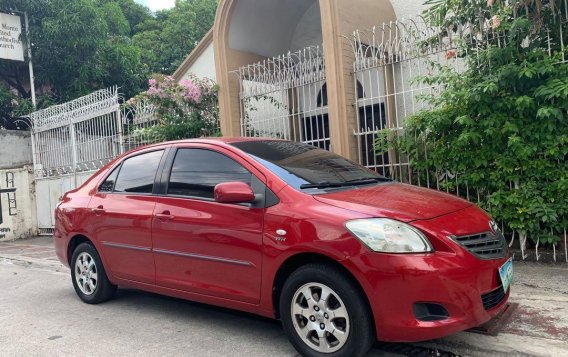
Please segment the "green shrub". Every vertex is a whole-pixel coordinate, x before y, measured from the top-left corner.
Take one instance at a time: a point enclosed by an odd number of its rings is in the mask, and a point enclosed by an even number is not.
[[[551,244],[557,242],[568,224],[568,54],[561,44],[561,30],[565,43],[568,37],[567,24],[562,30],[558,12],[562,1],[510,1],[506,3],[489,1],[440,0],[430,2],[435,5],[428,20],[443,29],[452,29],[456,23],[470,23],[474,33],[480,33],[485,25],[485,35],[460,43],[455,54],[466,62],[465,70],[458,72],[445,64],[431,63],[438,68],[436,74],[417,78],[420,82],[430,85],[441,85],[441,93],[426,98],[431,108],[407,118],[404,133],[381,132],[377,138],[376,147],[379,153],[394,148],[408,155],[415,174],[425,181],[425,174],[450,172],[457,175],[442,187],[456,193],[458,186],[479,193],[480,205],[508,227],[533,240]]]

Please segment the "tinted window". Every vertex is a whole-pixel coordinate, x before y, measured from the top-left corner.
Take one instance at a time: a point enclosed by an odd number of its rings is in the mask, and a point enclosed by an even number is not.
[[[303,185],[326,183],[335,184],[349,183],[359,180],[384,178],[382,176],[343,157],[315,147],[297,142],[283,141],[246,141],[231,144],[250,155],[285,181],[290,185],[298,189]]]
[[[180,149],[177,153],[172,168],[168,188],[168,194],[209,198],[213,198],[214,186],[220,183],[237,181],[244,182],[250,185],[251,181],[251,173],[231,158],[219,153],[213,151],[200,149]]]
[[[124,161],[120,170],[114,190],[116,192],[141,193],[152,193],[155,176],[164,150],[160,150],[135,156]]]
[[[119,171],[120,165],[119,166],[115,168],[112,172],[106,179],[99,187],[99,192],[112,192],[114,188],[115,181]]]

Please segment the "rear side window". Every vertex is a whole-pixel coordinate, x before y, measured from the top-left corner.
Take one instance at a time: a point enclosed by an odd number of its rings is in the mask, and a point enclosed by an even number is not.
[[[152,193],[156,173],[162,156],[164,151],[160,150],[135,156],[125,160],[122,165],[115,185],[114,192],[137,193]]]
[[[171,195],[176,195],[207,198],[213,198],[214,188],[218,183],[240,181],[250,185],[252,176],[250,172],[234,160],[220,153],[208,150],[200,149],[179,149],[176,154],[172,168],[167,193]]]

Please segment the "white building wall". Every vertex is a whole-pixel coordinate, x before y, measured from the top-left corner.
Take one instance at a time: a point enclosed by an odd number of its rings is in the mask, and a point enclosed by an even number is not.
[[[406,19],[410,17],[418,15],[428,8],[428,7],[423,4],[425,0],[391,0],[391,3],[395,12],[397,19],[405,18]]]
[[[0,241],[8,241],[33,236],[37,234],[36,214],[35,203],[33,173],[31,166],[25,166],[20,168],[4,169],[0,170]]]
[[[182,79],[188,78],[190,74],[193,74],[200,78],[207,78],[216,81],[215,62],[213,44],[211,43],[203,52],[197,60],[192,64],[188,70],[184,75]]]
[[[0,169],[18,167],[32,163],[31,137],[29,131],[9,130],[0,130]]]

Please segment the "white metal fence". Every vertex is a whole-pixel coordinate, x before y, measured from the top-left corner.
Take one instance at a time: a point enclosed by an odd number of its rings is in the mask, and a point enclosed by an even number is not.
[[[32,127],[32,141],[34,168],[35,177],[39,179],[47,177],[58,176],[85,171],[91,171],[101,167],[121,152],[122,130],[120,123],[120,112],[118,102],[118,92],[116,87],[97,91],[91,94],[66,103],[35,112],[30,115]]]
[[[38,217],[38,227],[41,233],[50,234],[54,224],[53,209],[64,193],[83,183],[95,171],[99,169],[123,152],[142,145],[150,144],[157,141],[147,135],[142,129],[157,123],[154,106],[144,102],[122,106],[118,103],[120,98],[117,86],[97,91],[72,101],[37,111],[31,114],[33,163],[36,183],[36,201]]]
[[[239,78],[240,86],[241,111],[240,116],[241,132],[242,136],[267,136],[299,141],[326,149],[330,147],[325,66],[322,46],[312,46],[299,51],[290,53],[245,66],[233,72]]]
[[[430,179],[426,183],[418,182],[418,177],[413,174],[407,158],[403,153],[392,150],[379,156],[375,152],[375,138],[384,129],[391,129],[395,131],[402,131],[407,117],[426,108],[429,105],[420,99],[422,95],[433,94],[440,89],[440,85],[427,85],[415,79],[427,75],[435,75],[439,69],[431,63],[447,64],[459,71],[464,68],[463,60],[451,55],[461,34],[449,32],[445,38],[439,38],[440,29],[430,26],[421,16],[412,19],[390,22],[371,29],[355,31],[350,38],[355,57],[353,68],[355,85],[359,88],[363,88],[363,95],[358,98],[354,104],[357,109],[358,127],[353,134],[357,137],[359,159],[360,163],[385,175],[406,182],[440,189],[442,181],[453,178],[445,173],[441,173]]]
[[[133,149],[140,146],[152,144],[158,140],[154,137],[144,130],[157,124],[158,124],[158,118],[156,112],[156,108],[150,103],[143,101],[136,101],[135,103],[131,104],[127,102],[121,107],[121,121],[123,128],[123,138],[122,142],[123,150],[126,151]]]

